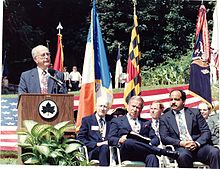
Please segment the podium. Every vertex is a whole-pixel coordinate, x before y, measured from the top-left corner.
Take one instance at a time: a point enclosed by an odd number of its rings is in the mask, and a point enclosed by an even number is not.
[[[26,120],[33,120],[41,124],[47,124],[54,125],[60,122],[66,121],[70,121],[70,123],[74,123],[75,122],[74,117],[74,95],[72,94],[22,94],[19,96],[18,107],[18,131],[25,130],[23,126],[23,121]],[[18,151],[18,162],[19,164],[23,164],[21,157],[23,151],[19,146]],[[72,136],[73,134],[75,137],[75,132],[74,130],[70,130],[65,132],[65,136],[64,137]],[[19,141],[19,136],[18,139]]]
[[[23,121],[26,120],[33,120],[41,124],[47,124],[54,125],[60,122],[65,121],[70,121],[70,123],[74,123],[74,113],[73,109],[74,103],[74,95],[72,94],[22,94],[19,96],[18,107],[18,130],[24,129],[23,128]]]

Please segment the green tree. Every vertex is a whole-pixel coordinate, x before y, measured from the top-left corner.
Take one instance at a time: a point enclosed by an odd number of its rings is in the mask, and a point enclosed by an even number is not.
[[[86,42],[90,21],[91,1],[80,1],[70,0],[66,1],[60,0],[37,0],[33,1],[27,0],[4,0],[3,38],[3,52],[7,49],[7,55],[10,61],[10,65],[13,73],[9,74],[9,79],[11,82],[18,83],[21,72],[33,67],[34,63],[31,58],[30,54],[31,48],[38,44],[42,44],[46,45],[46,41],[48,40],[53,62],[56,54],[57,36],[57,32],[56,28],[60,20],[64,28],[62,31],[63,36],[64,54],[64,64],[69,67],[69,72],[72,65],[77,65],[80,71],[82,71]],[[137,7],[136,5],[139,27],[139,31],[141,44],[140,44],[142,56],[141,65],[150,68],[158,65],[168,59],[179,58],[189,49],[193,49],[193,43],[195,35],[196,21],[199,7],[201,3],[196,1],[164,0],[137,0]],[[122,64],[125,72],[128,58],[128,49],[130,41],[131,33],[133,26],[133,4],[132,0],[97,0],[97,9],[98,13],[111,71],[114,72],[116,63],[117,49],[117,42],[121,43]],[[204,1],[207,11],[207,20],[211,21],[214,3]]]

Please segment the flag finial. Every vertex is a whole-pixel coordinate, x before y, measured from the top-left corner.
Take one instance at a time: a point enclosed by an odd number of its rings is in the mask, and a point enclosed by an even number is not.
[[[134,15],[136,15],[136,10],[137,0],[131,0],[133,1],[134,9]]]
[[[61,22],[59,22],[59,24],[56,29],[60,30],[59,31],[59,35],[62,28],[63,30],[62,24],[61,26]]]
[[[121,42],[118,42],[118,46],[120,49],[121,43]]]

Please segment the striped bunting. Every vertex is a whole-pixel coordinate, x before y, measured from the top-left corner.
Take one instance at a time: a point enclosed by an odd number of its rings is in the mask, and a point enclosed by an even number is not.
[[[10,151],[17,151],[17,137],[16,133],[17,127],[17,111],[16,107],[17,103],[17,95],[16,98],[2,98],[1,101],[1,120],[0,133],[1,131],[0,140],[0,149],[1,151],[5,150]],[[151,90],[146,90],[141,93],[145,103],[144,104],[143,112],[141,113],[141,117],[144,118],[150,119],[149,108],[150,110],[150,105],[152,101],[160,100],[164,104],[165,108],[169,107],[169,92],[174,89],[180,89],[185,91],[187,95],[186,106],[189,107],[197,107],[200,102],[200,99],[191,95],[189,90],[188,89],[188,85],[184,85],[184,86],[175,87],[171,88],[155,89]],[[110,110],[109,111],[109,115],[115,108],[120,107],[124,107],[124,104],[123,93],[115,93],[114,96],[114,101],[112,106]],[[76,110],[78,109],[79,101],[79,96],[75,96],[74,99],[74,109]]]

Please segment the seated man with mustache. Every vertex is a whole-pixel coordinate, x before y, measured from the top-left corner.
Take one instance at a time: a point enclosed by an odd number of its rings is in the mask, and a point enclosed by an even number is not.
[[[186,95],[185,91],[179,90],[174,90],[170,92],[170,103],[171,109],[161,116],[159,122],[159,131],[161,142],[165,145],[174,145],[175,150],[179,152],[179,156],[177,159],[178,167],[183,168],[193,168],[193,161],[199,161],[205,164],[209,165],[210,168],[216,169],[220,167],[220,153],[219,149],[215,148],[211,145],[210,146],[211,140],[211,133],[207,124],[204,118],[201,114],[198,109],[185,107]]]

